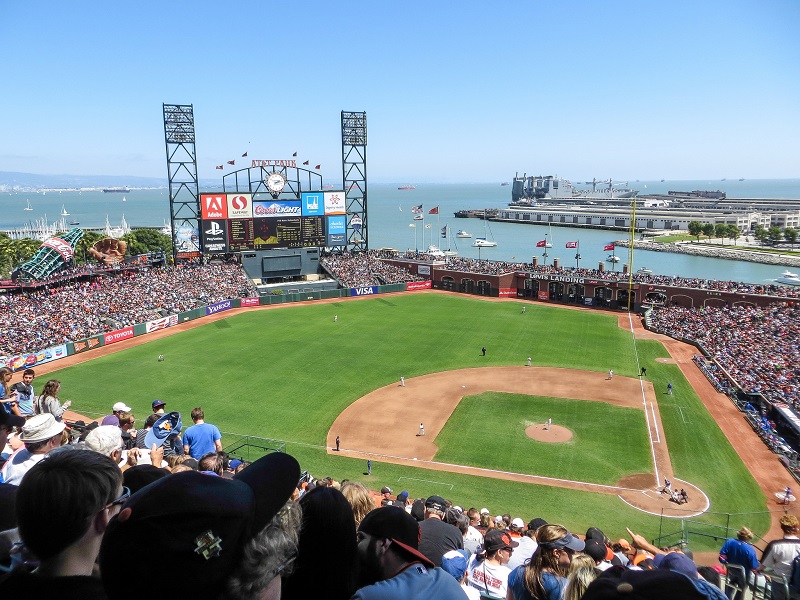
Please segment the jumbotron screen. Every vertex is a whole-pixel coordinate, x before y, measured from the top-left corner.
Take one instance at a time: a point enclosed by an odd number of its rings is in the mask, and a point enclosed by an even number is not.
[[[327,247],[347,245],[347,222],[345,193],[341,191],[302,192],[300,199],[254,200],[251,194],[200,194],[201,220],[200,227],[203,253],[221,253],[279,248]]]

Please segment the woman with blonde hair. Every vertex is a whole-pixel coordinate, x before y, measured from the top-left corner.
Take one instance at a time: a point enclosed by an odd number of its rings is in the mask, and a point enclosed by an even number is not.
[[[573,558],[568,571],[567,581],[563,595],[562,600],[580,600],[591,582],[597,577],[597,573],[595,569],[595,562],[593,558],[586,554],[578,553]]]
[[[368,488],[363,483],[349,481],[342,486],[340,491],[345,496],[353,511],[355,520],[356,530],[366,515],[376,507],[371,494]]]
[[[583,551],[585,543],[574,536],[563,526],[555,524],[548,524],[537,529],[535,536],[538,547],[527,563],[518,567],[511,572],[508,579],[507,600],[559,600],[567,583],[567,577],[574,553]]]

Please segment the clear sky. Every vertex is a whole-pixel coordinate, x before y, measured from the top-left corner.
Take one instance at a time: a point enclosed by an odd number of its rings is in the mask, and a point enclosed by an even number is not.
[[[796,0],[703,0],[660,2],[597,0],[462,2],[305,1],[284,3],[192,0],[117,2],[0,0],[0,55],[2,59],[0,105],[0,170],[51,174],[166,176],[162,103],[194,104],[199,177],[212,179],[222,173],[213,167],[234,159],[242,165],[241,153],[260,159],[297,158],[321,164],[326,182],[341,181],[340,110],[366,111],[368,122],[368,173],[371,181],[416,182],[509,181],[515,173],[556,174],[573,180],[614,179],[792,178],[800,176],[800,3]]]

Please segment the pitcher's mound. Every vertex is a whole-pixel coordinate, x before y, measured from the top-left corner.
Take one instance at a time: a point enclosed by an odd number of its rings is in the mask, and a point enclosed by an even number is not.
[[[545,442],[565,442],[570,440],[573,436],[573,432],[567,428],[556,425],[550,425],[549,429],[544,429],[545,424],[534,424],[527,427],[525,431],[527,436],[535,440]]]

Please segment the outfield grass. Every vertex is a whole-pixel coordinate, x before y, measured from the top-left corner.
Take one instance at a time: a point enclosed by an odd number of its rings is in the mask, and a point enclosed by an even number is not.
[[[412,294],[248,312],[59,371],[53,376],[62,380],[62,400],[73,399],[75,410],[107,414],[113,402],[124,401],[133,407],[140,426],[154,398],[165,399],[169,410],[181,410],[186,421],[193,406],[203,406],[208,420],[224,430],[287,441],[287,450],[315,475],[364,480],[375,488],[388,484],[422,496],[437,492],[465,506],[489,505],[492,509],[563,522],[578,532],[598,523],[622,536],[626,524],[655,536],[658,521],[608,496],[373,462],[373,478],[364,477],[364,461],[325,454],[325,437],[336,416],[357,399],[376,388],[406,378],[447,370],[484,366],[523,365],[530,355],[538,365],[568,367],[636,377],[638,370],[631,334],[617,327],[617,316],[534,304],[522,315],[521,304],[439,294]],[[593,410],[607,409],[601,415],[585,413],[591,403],[512,396],[501,412],[492,407],[496,398],[485,395],[468,400],[460,411],[476,411],[471,418],[456,416],[444,427],[442,456],[459,455],[457,462],[495,460],[507,470],[549,469],[547,474],[567,479],[612,481],[620,473],[642,471],[641,447],[645,434],[640,415],[597,403]],[[638,341],[641,357],[658,391],[670,380],[676,388],[674,398],[662,397],[662,416],[677,476],[703,487],[712,499],[712,511],[749,512],[765,509],[764,496],[676,367],[655,362],[655,357],[667,355],[660,343]],[[572,419],[581,451],[558,458],[553,448],[542,448],[540,457],[533,456],[520,421],[527,418],[526,406],[539,401],[554,403],[548,413],[555,421]],[[629,431],[596,442],[578,418],[579,413],[590,423],[608,423],[608,414],[627,422]],[[487,453],[467,441],[474,435],[504,438],[509,444]],[[747,523],[757,531],[767,529],[766,516]],[[591,453],[594,467],[584,465]],[[479,355],[484,344],[488,355]]]

